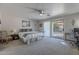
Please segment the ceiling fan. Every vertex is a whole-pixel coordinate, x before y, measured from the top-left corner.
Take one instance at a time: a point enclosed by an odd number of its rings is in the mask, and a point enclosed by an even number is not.
[[[45,11],[41,9],[37,9],[29,7],[24,7],[32,10],[33,10],[39,13],[40,16],[47,15],[45,16],[50,16],[50,14],[46,13],[45,12]]]

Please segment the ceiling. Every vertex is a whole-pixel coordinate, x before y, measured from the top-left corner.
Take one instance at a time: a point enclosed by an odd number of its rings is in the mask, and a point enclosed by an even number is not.
[[[17,4],[13,3],[0,3],[0,12],[3,13],[7,14],[11,16],[21,17],[28,18],[34,20],[41,20],[49,18],[53,17],[51,18],[62,15],[66,15],[70,14],[77,13],[79,12],[79,4],[77,3],[15,3]],[[41,16],[36,12],[33,10],[26,7],[28,7],[37,9],[41,10],[40,9],[45,11],[43,12],[50,14],[50,16],[45,15]]]

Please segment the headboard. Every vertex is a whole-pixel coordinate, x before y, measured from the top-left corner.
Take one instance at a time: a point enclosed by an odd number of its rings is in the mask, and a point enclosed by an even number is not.
[[[20,29],[19,32],[28,32],[32,31],[32,29]]]

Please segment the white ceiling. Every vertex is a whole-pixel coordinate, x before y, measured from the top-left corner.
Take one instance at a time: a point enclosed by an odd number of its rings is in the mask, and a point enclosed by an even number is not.
[[[59,3],[16,3],[18,4],[11,3],[7,3],[1,4],[0,2],[0,12],[3,13],[7,14],[11,16],[22,17],[26,17],[34,20],[38,20],[47,19],[48,18],[57,16],[70,14],[79,12],[79,4],[77,3],[64,3],[66,4],[61,3],[57,4]],[[32,7],[30,8],[40,9],[44,10],[45,13],[48,13],[52,16],[47,16],[45,15],[41,16],[36,12],[30,9],[26,8],[27,7]]]

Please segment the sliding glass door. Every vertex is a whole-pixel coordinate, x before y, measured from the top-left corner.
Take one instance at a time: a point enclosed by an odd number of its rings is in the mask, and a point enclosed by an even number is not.
[[[61,20],[57,20],[55,21],[45,21],[44,24],[44,36],[51,37],[58,37],[63,38],[63,21]]]
[[[45,21],[44,24],[44,36],[50,37],[50,21]]]

